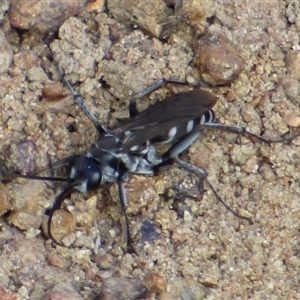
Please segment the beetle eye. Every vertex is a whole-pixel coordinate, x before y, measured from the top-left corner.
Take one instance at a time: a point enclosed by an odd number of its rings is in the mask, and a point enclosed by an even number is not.
[[[99,187],[102,181],[102,172],[99,167],[96,161],[92,158],[88,158],[84,156],[78,156],[74,158],[71,164],[70,178],[75,182],[78,182],[78,186],[76,189],[82,192],[86,192],[91,191]]]

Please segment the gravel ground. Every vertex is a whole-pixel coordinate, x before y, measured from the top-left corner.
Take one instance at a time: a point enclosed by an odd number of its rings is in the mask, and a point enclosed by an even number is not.
[[[299,137],[288,143],[264,144],[252,138],[215,130],[208,130],[183,154],[183,159],[205,170],[221,197],[235,210],[253,220],[252,225],[234,216],[218,202],[210,188],[177,166],[155,177],[134,176],[125,185],[129,200],[128,213],[134,252],[124,250],[124,225],[116,185],[106,186],[88,195],[73,193],[53,220],[53,235],[67,247],[52,244],[45,233],[46,210],[51,207],[63,184],[20,179],[6,180],[1,184],[0,215],[0,299],[250,299],[300,299],[299,278],[299,237],[300,195],[298,167],[300,163]],[[94,126],[77,106],[61,81],[56,64],[63,69],[67,77],[84,99],[86,105],[106,128],[114,128],[128,117],[128,104],[131,96],[163,77],[197,83],[218,97],[218,103],[214,109],[219,123],[244,126],[255,133],[274,138],[295,132],[300,124],[300,49],[299,45],[300,9],[298,1],[207,1],[185,0],[181,8],[171,6],[173,1],[154,1],[147,4],[143,1],[107,1],[107,7],[99,0],[87,5],[82,1],[69,1],[70,9],[60,6],[58,0],[50,11],[34,2],[19,8],[15,2],[6,0],[0,6],[1,31],[0,78],[0,157],[3,167],[26,174],[41,170],[70,154],[86,152],[97,136]],[[169,84],[139,101],[140,110],[171,95],[194,87]],[[209,47],[215,39],[217,47]]]

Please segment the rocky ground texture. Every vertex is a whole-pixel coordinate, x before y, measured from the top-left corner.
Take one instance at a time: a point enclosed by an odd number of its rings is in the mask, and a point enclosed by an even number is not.
[[[0,196],[0,298],[8,300],[23,299],[60,299],[64,300],[101,299],[300,299],[299,270],[300,189],[299,185],[300,137],[286,143],[264,144],[256,139],[216,130],[207,130],[183,155],[183,159],[205,170],[220,196],[237,212],[252,219],[253,225],[234,216],[218,202],[209,186],[175,165],[170,170],[155,177],[133,176],[125,185],[129,201],[127,210],[134,251],[128,253],[124,246],[124,222],[118,198],[117,185],[106,186],[88,195],[73,193],[57,213],[53,221],[52,233],[65,247],[55,244],[47,238],[45,214],[65,184],[3,177]],[[273,139],[296,133],[300,124],[300,43],[300,6],[297,0],[252,1],[172,0],[139,1],[135,0],[86,2],[81,0],[25,1],[5,0],[0,3],[0,150],[1,168],[28,174],[43,170],[58,160],[75,153],[84,153],[98,136],[92,123],[74,103],[57,70],[58,64],[83,98],[87,107],[106,128],[115,128],[128,118],[128,104],[132,96],[163,77],[187,81],[189,86],[169,84],[138,101],[140,110],[173,94],[200,86],[218,97],[218,103],[214,109],[219,123],[243,126],[256,133]],[[60,176],[62,171],[58,169],[54,173]]]

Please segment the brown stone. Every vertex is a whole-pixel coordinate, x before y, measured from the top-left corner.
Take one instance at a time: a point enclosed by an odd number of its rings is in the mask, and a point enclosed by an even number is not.
[[[24,1],[12,0],[9,15],[9,19],[12,26],[17,28],[24,29],[33,29],[43,33],[50,31],[56,28],[62,24],[66,19],[78,13],[82,9],[85,2],[80,0],[63,1],[65,0],[47,1],[44,0],[40,1],[34,0]]]
[[[195,63],[198,68],[200,74],[202,79],[207,83],[214,85],[218,85],[227,84],[231,82],[236,79],[244,68],[245,62],[240,56],[236,49],[229,40],[219,34],[216,33],[212,34],[207,34],[199,39],[195,46]]]

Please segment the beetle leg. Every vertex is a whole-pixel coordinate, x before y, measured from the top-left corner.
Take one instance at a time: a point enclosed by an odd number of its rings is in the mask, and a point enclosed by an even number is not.
[[[218,193],[213,185],[209,180],[205,171],[181,160],[178,158],[174,158],[174,160],[178,165],[202,179],[205,179],[207,183],[210,187],[218,201],[228,210],[236,217],[242,219],[246,220],[251,226],[254,222],[248,217],[243,216],[238,213],[231,208],[221,197]]]

